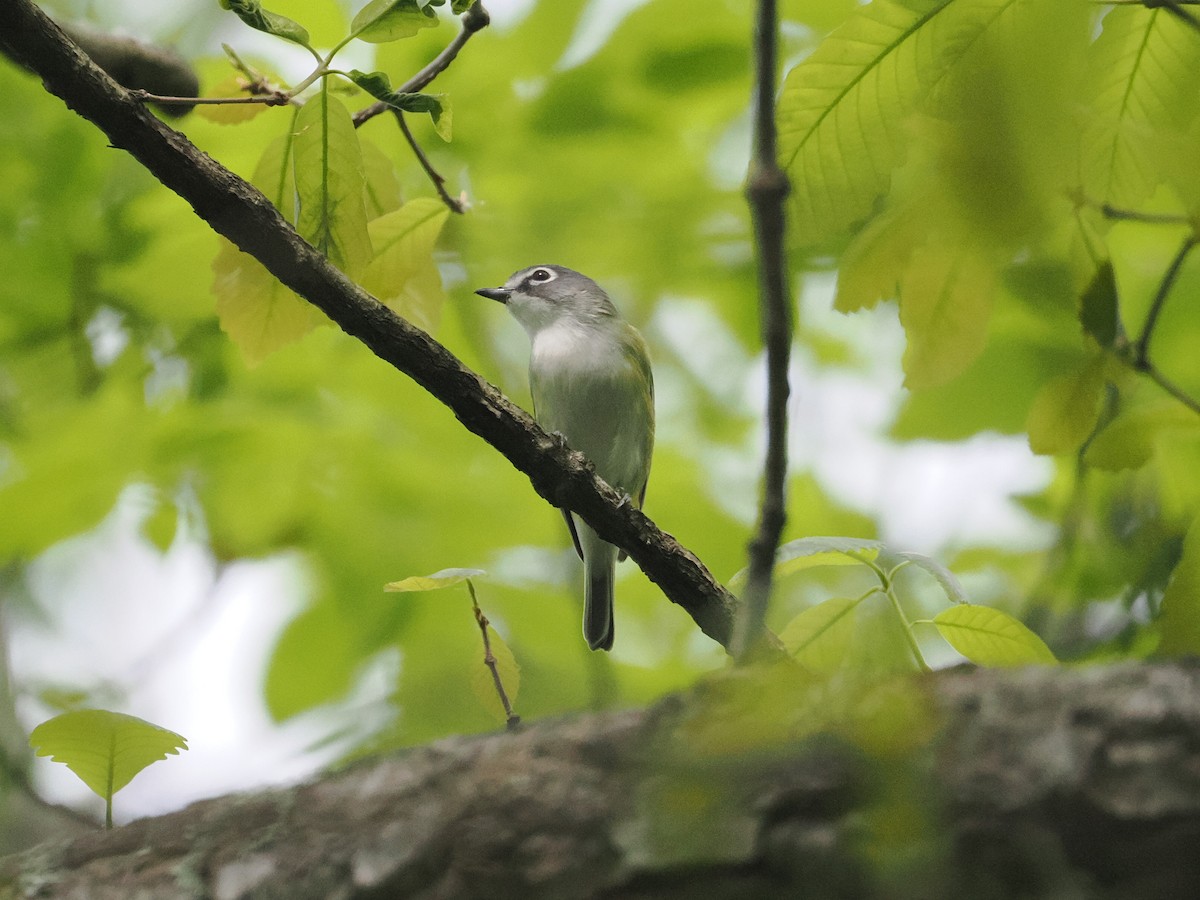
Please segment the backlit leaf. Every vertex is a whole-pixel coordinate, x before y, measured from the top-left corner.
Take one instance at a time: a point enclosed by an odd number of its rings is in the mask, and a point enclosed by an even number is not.
[[[221,6],[236,13],[244,23],[257,30],[265,32],[304,46],[309,46],[309,32],[302,26],[290,18],[265,10],[258,0],[222,0]]]
[[[900,318],[906,334],[907,344],[903,360],[906,386],[913,390],[939,386],[961,374],[982,352],[986,343],[988,324],[998,283],[998,272],[995,263],[984,253],[935,242],[924,245],[914,253],[900,283]]]
[[[361,278],[362,286],[401,316],[428,331],[434,330],[438,324],[443,297],[439,274],[431,256],[438,237],[450,211],[442,202],[429,198],[416,198],[399,209],[371,221],[369,228],[371,241],[377,252]]]
[[[1088,83],[1093,91],[1083,136],[1082,169],[1085,190],[1089,198],[1129,209],[1146,198],[1163,177],[1154,164],[1157,148],[1164,138],[1181,132],[1196,114],[1200,96],[1195,89],[1195,73],[1200,70],[1200,44],[1196,30],[1165,9],[1148,9],[1128,4],[1110,9],[1104,17],[1101,34],[1092,47]]]
[[[385,585],[384,590],[390,592],[418,592],[435,590],[461,583],[471,578],[486,574],[484,570],[467,568],[451,568],[439,571],[427,576],[413,576]]]
[[[302,107],[295,120],[293,150],[296,189],[299,202],[298,232],[348,275],[356,279],[372,257],[364,197],[365,177],[363,159],[356,132],[348,111],[327,89],[323,89]]]
[[[37,754],[65,764],[97,795],[108,800],[150,764],[187,749],[187,741],[182,736],[136,717],[108,711],[91,709],[66,712],[33,728],[29,741]]]
[[[437,15],[429,4],[411,0],[372,0],[357,13],[351,23],[351,29],[357,38],[372,43],[384,43],[412,36],[423,28],[433,27],[438,24]]]
[[[957,604],[968,603],[965,591],[955,575],[946,567],[936,560],[919,553],[903,551],[893,554],[899,558],[905,560],[929,573],[936,579],[950,601]]]
[[[1200,416],[1173,401],[1164,401],[1143,407],[1137,407],[1123,412],[1105,426],[1088,445],[1084,458],[1085,464],[1112,471],[1142,467],[1152,458],[1157,439],[1165,430],[1180,429],[1197,429],[1200,425]]]
[[[874,560],[883,548],[882,542],[869,539],[836,536],[804,538],[784,543],[776,550],[775,577],[783,577],[803,569],[824,566],[862,565],[863,560]],[[737,585],[745,580],[748,569],[742,568],[730,578],[730,585]]]
[[[932,620],[941,634],[960,654],[978,665],[995,667],[1037,664],[1055,664],[1057,660],[1041,638],[1012,616],[994,608],[964,604],[948,607]]]
[[[790,621],[781,632],[779,636],[785,647],[805,667],[817,673],[829,673],[839,667],[845,659],[854,631],[854,612],[860,600],[848,598],[833,598],[806,609]]]
[[[1080,370],[1063,374],[1050,379],[1035,397],[1027,421],[1030,448],[1039,455],[1057,455],[1076,451],[1092,431],[1099,416],[1101,396],[1104,384],[1102,359],[1094,358],[1086,363]]]

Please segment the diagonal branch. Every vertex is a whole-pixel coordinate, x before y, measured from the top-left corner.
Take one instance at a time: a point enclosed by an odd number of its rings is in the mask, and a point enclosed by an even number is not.
[[[738,624],[734,652],[742,660],[754,649],[763,634],[776,552],[786,519],[788,369],[792,330],[791,306],[786,273],[784,201],[789,191],[788,179],[778,165],[774,111],[776,70],[777,13],[775,0],[760,0],[755,33],[756,61],[754,152],[746,192],[752,213],[759,278],[760,321],[767,362],[767,443],[759,521],[749,548],[749,568],[744,596],[745,604]]]
[[[184,136],[168,127],[98,69],[31,0],[0,1],[0,51],[35,72],[49,90],[104,131],[113,146],[128,151],[166,186],[184,198],[213,229],[256,258],[284,284],[316,306],[345,331],[449,407],[462,424],[501,452],[549,503],[576,511],[604,538],[625,550],[669,599],[683,607],[705,633],[724,646],[730,645],[736,601],[695,557],[597,476],[583,458],[549,436],[526,414],[424,332],[395,315],[341,273],[295,232],[263,194],[194,147]]]

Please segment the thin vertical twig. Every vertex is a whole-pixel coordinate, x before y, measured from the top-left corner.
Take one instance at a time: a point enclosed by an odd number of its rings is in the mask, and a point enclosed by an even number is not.
[[[513,731],[520,725],[520,716],[516,714],[503,684],[496,658],[491,647],[491,643],[488,633],[489,621],[480,608],[472,581],[468,578],[466,582],[472,602],[474,615],[481,632],[484,651],[484,663],[490,671],[495,688],[505,713],[507,730]]]
[[[754,229],[759,287],[760,322],[767,362],[766,449],[759,520],[749,547],[748,575],[734,641],[734,657],[746,660],[762,638],[772,584],[774,559],[786,519],[788,369],[792,331],[791,304],[787,280],[784,241],[786,223],[784,205],[791,185],[778,163],[774,107],[775,103],[778,29],[776,0],[759,0],[755,27],[754,148],[746,190]]]
[[[464,213],[466,208],[465,203],[450,196],[445,187],[445,179],[436,170],[416,140],[409,127],[403,112],[398,109],[393,109],[399,127],[404,137],[422,168],[432,183],[439,196],[451,211],[460,214]]]
[[[1134,364],[1139,370],[1147,371],[1149,367],[1149,344],[1159,317],[1169,294],[1187,257],[1197,242],[1197,236],[1190,232],[1184,239],[1158,287],[1141,333],[1134,347]]]

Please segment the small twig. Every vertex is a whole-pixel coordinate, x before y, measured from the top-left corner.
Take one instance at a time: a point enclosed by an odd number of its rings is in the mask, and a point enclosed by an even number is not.
[[[733,646],[735,657],[744,662],[762,638],[772,584],[774,559],[786,518],[788,368],[792,331],[791,307],[786,271],[784,202],[789,190],[788,179],[778,165],[774,111],[778,25],[775,0],[759,0],[755,35],[756,63],[754,155],[746,190],[754,227],[759,276],[760,320],[767,361],[767,442],[760,513],[756,532],[750,543],[748,575]]]
[[[1138,369],[1173,397],[1194,412],[1200,414],[1200,402],[1164,376],[1150,360],[1146,360]]]
[[[474,615],[481,632],[484,649],[484,663],[490,670],[493,682],[505,713],[507,730],[513,731],[519,726],[521,719],[514,711],[504,687],[498,668],[496,658],[492,651],[488,631],[489,621],[482,612],[478,602],[472,580],[468,578],[466,582],[473,606]]]
[[[1099,206],[1102,215],[1111,220],[1117,220],[1134,221],[1153,224],[1180,225],[1189,224],[1191,220],[1186,215],[1147,213],[1117,208],[1108,203],[1104,203]]]
[[[474,34],[490,24],[490,16],[484,8],[480,0],[476,1],[463,15],[461,30],[438,56],[397,89],[396,93],[411,93],[419,91],[430,83],[451,64],[461,50]],[[353,122],[356,127],[392,108],[381,100],[353,114]]]
[[[217,105],[250,104],[258,103],[268,106],[281,106],[292,102],[292,97],[285,92],[277,92],[267,95],[261,95],[215,98],[202,97],[198,98],[175,97],[156,95],[140,89],[129,90],[132,96],[142,102],[150,102],[161,105]]]
[[[1133,361],[1136,368],[1142,371],[1148,371],[1149,363],[1149,344],[1162,309],[1183,264],[1198,239],[1196,234],[1190,232],[1185,238],[1163,277],[1153,300],[1140,336],[1135,344]]]
[[[449,195],[445,188],[445,180],[435,169],[413,135],[401,110],[393,109],[396,118],[401,131],[421,166],[432,182],[439,196],[451,211],[460,214],[465,213],[466,205],[462,200],[457,200]]]

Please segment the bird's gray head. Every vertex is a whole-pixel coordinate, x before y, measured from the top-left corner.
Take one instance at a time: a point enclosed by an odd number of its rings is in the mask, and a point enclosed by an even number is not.
[[[506,304],[514,316],[531,335],[550,325],[566,320],[580,324],[600,325],[618,319],[617,311],[605,292],[591,279],[572,269],[555,265],[537,265],[522,269],[513,274],[502,287],[480,289],[474,293]]]

